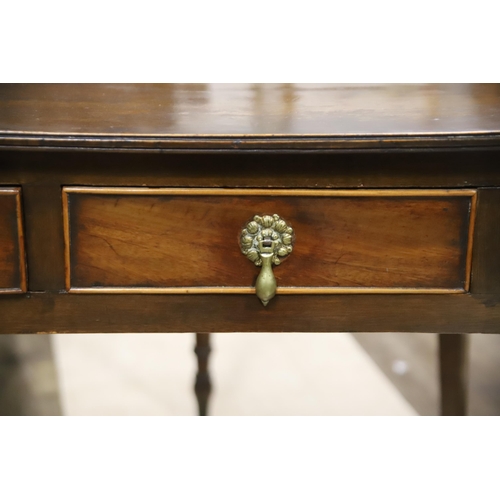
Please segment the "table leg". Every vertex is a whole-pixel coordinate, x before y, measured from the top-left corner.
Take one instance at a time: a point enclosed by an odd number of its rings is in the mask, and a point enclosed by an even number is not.
[[[198,371],[196,377],[195,388],[195,392],[198,403],[199,411],[199,416],[206,416],[208,401],[211,390],[211,385],[210,376],[208,370],[208,360],[211,349],[210,346],[210,334],[200,334],[196,333],[196,346],[194,350],[196,354],[198,363]]]
[[[467,334],[439,334],[439,343],[440,377],[441,399],[441,415],[446,416],[459,416],[466,415],[467,405],[468,363],[467,357],[468,351],[468,343],[469,339]]]

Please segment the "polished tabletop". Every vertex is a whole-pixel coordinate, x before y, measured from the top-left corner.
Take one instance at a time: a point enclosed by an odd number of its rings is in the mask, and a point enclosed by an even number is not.
[[[452,140],[455,145],[500,145],[500,84],[169,84],[1,84],[0,89],[0,147],[27,147],[31,146],[125,148],[239,148],[266,147],[283,148],[300,146],[307,148],[392,147],[413,145],[418,138],[418,147],[448,145]]]

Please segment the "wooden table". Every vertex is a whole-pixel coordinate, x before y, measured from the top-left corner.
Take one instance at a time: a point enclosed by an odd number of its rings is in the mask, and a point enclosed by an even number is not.
[[[442,414],[466,413],[466,333],[498,333],[500,326],[500,85],[0,85],[0,333],[197,332],[199,370],[196,385],[201,414],[205,414],[210,385],[207,367],[210,332],[432,332],[440,334]]]

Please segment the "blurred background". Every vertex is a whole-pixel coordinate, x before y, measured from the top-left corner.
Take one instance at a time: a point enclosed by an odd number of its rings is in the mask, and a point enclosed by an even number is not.
[[[213,386],[209,409],[211,415],[438,415],[439,409],[437,334],[211,334],[212,352],[209,363]],[[197,415],[197,406],[193,388],[197,367],[194,352],[195,334],[66,334],[62,335],[0,335],[0,415]],[[500,415],[500,335],[470,335],[469,415]]]

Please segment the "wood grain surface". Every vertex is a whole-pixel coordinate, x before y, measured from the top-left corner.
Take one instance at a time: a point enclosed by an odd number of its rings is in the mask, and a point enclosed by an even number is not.
[[[202,153],[198,151],[174,152],[169,151],[139,152],[98,152],[91,149],[74,151],[54,151],[41,147],[30,151],[16,151],[0,150],[0,161],[2,168],[0,183],[8,185],[32,184],[36,186],[51,185],[60,189],[61,185],[179,187],[283,188],[335,189],[354,188],[462,188],[495,187],[500,185],[500,149],[461,148],[442,150],[412,150],[300,152],[260,152],[214,151]]]
[[[65,193],[67,289],[103,291],[134,292],[139,288],[151,288],[164,293],[204,292],[215,293],[236,293],[235,287],[242,287],[244,293],[252,292],[259,269],[241,254],[238,243],[240,230],[256,214],[279,214],[295,229],[296,241],[292,255],[279,266],[273,268],[282,293],[363,293],[367,287],[371,293],[388,288],[389,292],[462,291],[467,288],[470,271],[469,219],[475,192],[470,190],[442,191],[423,190],[405,191],[376,191],[234,190],[118,189],[66,188]]]
[[[476,221],[475,241],[473,253],[474,257],[473,261],[471,291],[473,293],[500,293],[500,189],[482,189],[478,191],[478,198],[477,207],[479,216]]]
[[[140,85],[130,84],[1,84],[0,89],[0,147],[75,147],[161,149],[165,148],[274,149],[326,149],[339,148],[434,147],[476,145],[500,145],[500,84],[360,84],[161,84]]]
[[[36,293],[18,295],[4,295],[0,301],[0,333],[122,333],[145,332],[171,333],[192,332],[206,333],[217,332],[363,332],[500,333],[500,295],[447,294],[431,295],[361,295],[277,295],[265,308],[255,295],[128,295],[110,294],[94,295],[63,293]]]
[[[23,225],[22,221],[20,197],[20,188],[7,188],[5,189],[0,189],[0,293],[18,293],[26,290],[26,271],[24,251]]]

